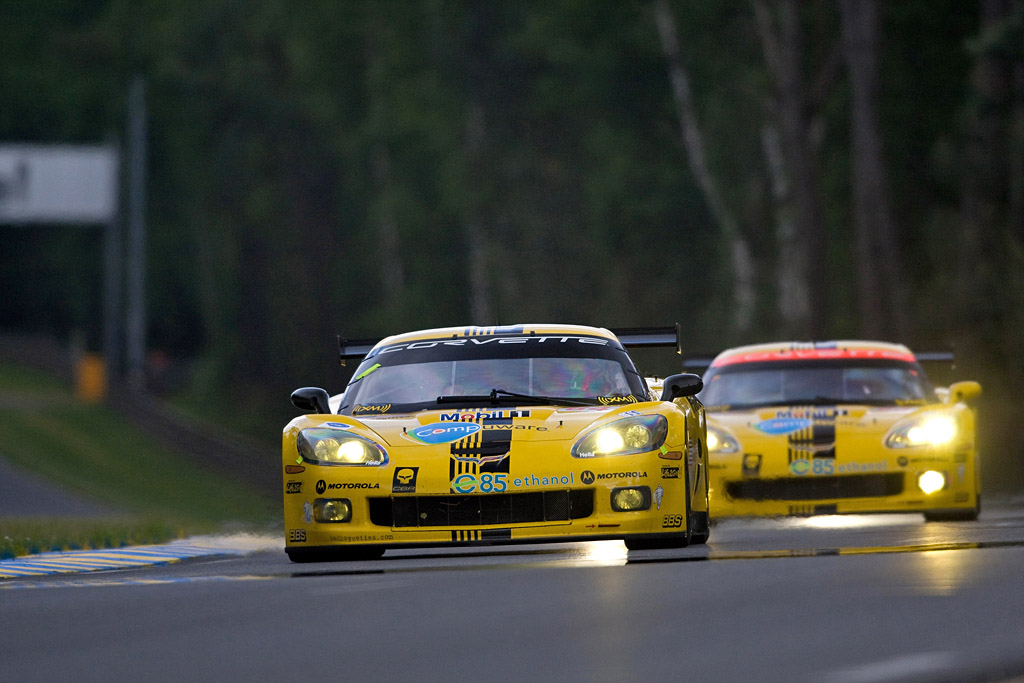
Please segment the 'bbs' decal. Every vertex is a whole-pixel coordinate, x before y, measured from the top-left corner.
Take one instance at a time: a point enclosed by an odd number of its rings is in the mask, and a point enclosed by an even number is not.
[[[681,528],[683,525],[683,516],[680,514],[675,514],[663,516],[662,528]]]
[[[295,543],[306,542],[306,529],[291,529],[288,533],[288,541]]]

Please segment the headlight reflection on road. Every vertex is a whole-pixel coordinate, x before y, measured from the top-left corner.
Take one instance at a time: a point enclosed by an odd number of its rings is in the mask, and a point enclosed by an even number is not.
[[[852,515],[824,515],[792,520],[792,526],[809,528],[830,529],[864,528],[897,525],[903,523],[920,523],[920,518],[907,515]]]
[[[980,576],[976,564],[978,556],[961,550],[916,553],[904,578],[912,589],[921,594],[941,596],[953,595],[968,583],[984,581],[984,577]]]
[[[627,562],[628,551],[622,541],[592,541],[578,543],[573,551],[571,561],[580,566],[624,566]]]

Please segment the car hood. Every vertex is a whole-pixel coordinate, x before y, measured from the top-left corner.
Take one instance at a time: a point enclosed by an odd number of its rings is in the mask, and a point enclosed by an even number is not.
[[[839,421],[850,421],[867,420],[891,423],[915,412],[928,409],[939,404],[901,406],[897,405],[876,406],[853,404],[836,405],[793,405],[765,407],[750,410],[708,411],[708,416],[729,424],[741,424],[748,423],[751,427],[766,422],[794,420],[833,419]]]
[[[849,404],[821,406],[776,406],[748,411],[725,411],[708,413],[708,423],[714,426],[724,427],[740,438],[754,436],[762,438],[775,436],[785,438],[796,435],[802,430],[827,426],[833,430],[837,438],[844,433],[886,433],[893,425],[913,414],[945,409],[943,404],[936,404],[904,406],[874,406]]]
[[[419,444],[434,445],[452,442],[483,429],[503,428],[513,430],[516,440],[541,441],[574,440],[591,428],[637,412],[649,413],[655,404],[647,403],[618,406],[596,406],[560,407],[542,406],[433,410],[407,414],[363,416],[355,417],[337,416],[336,420],[341,423],[362,428],[388,446],[406,446]]]

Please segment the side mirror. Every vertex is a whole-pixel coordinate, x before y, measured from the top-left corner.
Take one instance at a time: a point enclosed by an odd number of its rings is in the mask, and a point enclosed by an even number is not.
[[[321,414],[331,414],[331,410],[329,404],[329,395],[324,389],[316,387],[306,387],[295,390],[291,395],[291,403],[296,407],[303,411]]]
[[[663,389],[661,397],[661,401],[671,401],[679,397],[695,395],[701,391],[703,387],[703,382],[701,376],[691,373],[683,373],[667,377],[663,382]]]
[[[952,404],[960,402],[969,403],[978,397],[982,392],[982,387],[977,381],[962,381],[951,384],[949,388],[947,402]]]

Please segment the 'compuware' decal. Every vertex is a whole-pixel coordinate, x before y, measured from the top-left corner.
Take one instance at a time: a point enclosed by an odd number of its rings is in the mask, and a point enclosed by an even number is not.
[[[459,441],[470,437],[480,431],[483,427],[478,423],[461,422],[457,423],[432,423],[420,426],[405,433],[406,437],[423,444],[434,445]]]

